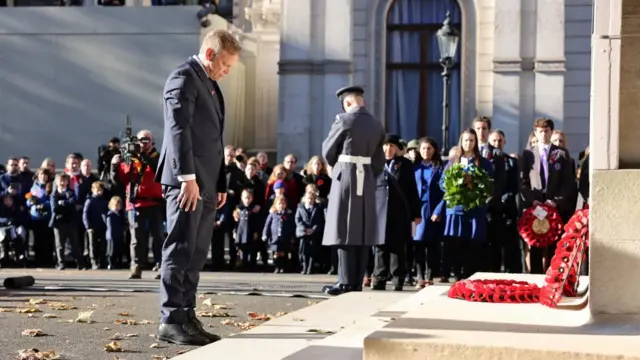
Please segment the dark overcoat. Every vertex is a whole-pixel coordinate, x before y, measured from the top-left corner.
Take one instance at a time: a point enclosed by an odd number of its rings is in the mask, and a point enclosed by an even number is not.
[[[249,207],[239,204],[236,210],[238,213],[238,219],[236,229],[236,236],[235,243],[241,246],[253,244],[255,242],[254,235],[259,237],[261,230],[261,212],[255,212],[253,211],[256,205],[252,204]]]
[[[378,218],[378,235],[376,245],[394,244],[407,242],[411,240],[411,224],[416,218],[420,218],[420,206],[414,172],[413,169],[414,165],[410,160],[403,157],[396,157],[388,163],[384,172],[378,179],[376,191],[376,206]]]
[[[414,166],[415,179],[420,202],[422,222],[416,227],[416,231],[413,238],[416,241],[426,241],[433,242],[440,241],[443,235],[444,221],[444,217],[437,222],[431,220],[432,215],[436,214],[439,216],[444,213],[444,192],[440,186],[440,180],[443,175],[443,166],[440,164],[425,164],[421,162]]]
[[[377,218],[375,201],[376,197],[376,179],[383,171],[385,162],[382,147],[385,136],[385,132],[381,122],[375,118],[363,107],[357,107],[348,112],[337,115],[329,133],[322,146],[323,157],[332,168],[332,181],[329,195],[325,229],[323,239],[323,245],[354,246],[371,246],[377,244]],[[371,165],[364,165],[364,182],[362,195],[358,196],[356,192],[356,164],[339,161],[340,155],[357,156],[371,158]]]

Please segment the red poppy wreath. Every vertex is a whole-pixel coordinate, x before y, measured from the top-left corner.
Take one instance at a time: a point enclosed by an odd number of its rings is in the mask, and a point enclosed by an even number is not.
[[[555,253],[548,268],[542,289],[535,284],[522,281],[510,280],[489,280],[483,279],[458,281],[451,286],[448,292],[448,297],[474,302],[511,303],[538,303],[555,309],[563,296],[576,296],[578,285],[580,267],[586,255],[585,251],[589,243],[588,226],[588,209],[581,209],[574,214],[565,227],[565,232],[558,242]]]
[[[518,229],[520,235],[526,243],[533,247],[546,247],[556,242],[562,233],[563,227],[562,221],[558,210],[554,207],[543,205],[539,205],[530,208],[524,211],[518,223]]]

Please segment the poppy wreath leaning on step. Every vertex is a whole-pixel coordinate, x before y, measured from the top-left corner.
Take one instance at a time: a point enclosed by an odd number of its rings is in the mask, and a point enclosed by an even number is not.
[[[543,205],[538,205],[527,209],[523,213],[518,223],[518,230],[520,235],[526,243],[533,247],[546,247],[551,245],[556,242],[562,233],[563,224],[558,210],[554,207]],[[535,211],[538,206],[548,213],[544,219],[540,219],[535,215]]]
[[[554,308],[557,306],[562,296],[576,296],[579,283],[580,266],[586,257],[586,251],[589,242],[588,227],[588,209],[577,210],[565,227],[565,232],[557,245],[556,250],[546,274],[545,283],[540,293],[540,301],[543,305]]]
[[[448,297],[458,299],[474,302],[509,303],[538,303],[541,289],[535,284],[522,281],[508,280],[482,280],[462,280],[455,283],[451,286],[448,292]]]

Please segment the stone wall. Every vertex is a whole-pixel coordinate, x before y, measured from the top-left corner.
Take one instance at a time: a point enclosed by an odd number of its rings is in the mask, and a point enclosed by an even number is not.
[[[201,29],[195,15],[198,7],[141,7],[109,8],[95,7],[73,8],[38,7],[34,8],[5,8],[0,13],[0,144],[0,159],[15,156],[28,155],[37,163],[46,156],[52,156],[60,166],[67,153],[80,152],[92,159],[97,158],[97,147],[110,137],[118,135],[123,129],[126,115],[131,115],[135,129],[147,128],[153,132],[159,146],[162,135],[162,91],[165,80],[170,71],[198,50]]]

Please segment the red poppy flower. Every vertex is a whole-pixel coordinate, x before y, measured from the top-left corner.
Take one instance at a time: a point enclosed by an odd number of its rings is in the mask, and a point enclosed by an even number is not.
[[[318,179],[317,184],[318,186],[322,186],[324,183],[324,181],[322,179]]]

